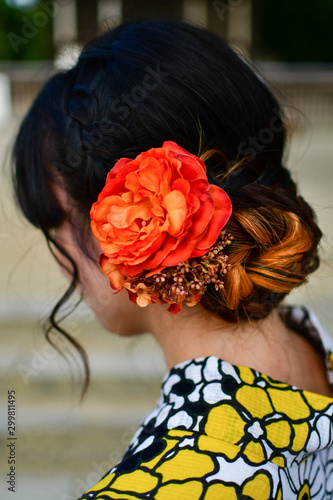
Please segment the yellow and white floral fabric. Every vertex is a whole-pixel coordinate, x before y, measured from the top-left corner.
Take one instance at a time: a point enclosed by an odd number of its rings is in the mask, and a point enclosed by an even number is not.
[[[232,365],[214,356],[186,361],[177,365],[167,374],[163,382],[160,401],[154,411],[147,416],[133,438],[122,461],[107,474],[101,481],[82,496],[82,500],[108,499],[205,500],[297,500],[314,500],[333,499],[333,399],[303,390],[271,378],[251,368]],[[329,337],[312,312],[304,307],[285,307],[280,307],[280,313],[289,326],[312,339],[322,351],[325,357],[329,382],[333,385],[333,356]]]

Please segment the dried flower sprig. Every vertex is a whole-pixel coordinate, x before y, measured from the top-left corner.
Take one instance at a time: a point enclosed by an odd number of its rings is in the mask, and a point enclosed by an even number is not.
[[[131,300],[143,308],[151,302],[160,303],[169,303],[169,311],[175,314],[179,312],[183,303],[191,307],[198,303],[205,292],[209,284],[213,284],[216,290],[224,289],[224,275],[231,269],[231,265],[227,263],[228,257],[224,252],[225,247],[231,243],[233,236],[222,231],[217,240],[208,253],[201,257],[189,259],[182,263],[172,267],[167,268],[153,275],[143,274],[139,277],[134,279],[126,278],[124,286],[129,292]]]

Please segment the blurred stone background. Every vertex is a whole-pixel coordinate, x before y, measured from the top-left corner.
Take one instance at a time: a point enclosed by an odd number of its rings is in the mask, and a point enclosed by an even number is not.
[[[314,208],[325,236],[322,245],[322,265],[305,286],[291,294],[289,302],[310,304],[332,335],[333,310],[332,305],[333,283],[332,274],[333,210],[331,193],[333,177],[333,70],[332,9],[308,2],[270,2],[266,0],[236,0],[222,1],[188,0],[178,1],[80,0],[37,1],[31,0],[0,0],[0,160],[2,165],[0,195],[0,328],[1,332],[0,363],[0,499],[17,498],[28,500],[74,500],[118,461],[141,419],[156,404],[161,379],[166,369],[160,350],[148,335],[130,339],[123,339],[104,332],[83,304],[66,322],[66,326],[88,351],[92,370],[92,384],[83,403],[79,404],[79,368],[77,359],[72,359],[71,368],[48,344],[41,333],[41,323],[66,286],[39,233],[28,225],[17,212],[11,196],[9,179],[10,147],[20,122],[30,103],[47,77],[59,67],[66,67],[72,63],[81,44],[108,25],[114,26],[123,19],[154,17],[183,18],[208,28],[223,37],[253,60],[285,107],[288,118],[290,138],[286,161],[300,187],[301,192]],[[15,496],[7,490],[7,394],[8,390],[16,390],[17,479]]]

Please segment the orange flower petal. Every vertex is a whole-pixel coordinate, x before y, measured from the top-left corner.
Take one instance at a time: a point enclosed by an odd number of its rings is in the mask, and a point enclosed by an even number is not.
[[[163,148],[167,148],[170,152],[175,153],[178,155],[185,155],[185,157],[193,157],[198,164],[199,164],[205,174],[206,172],[206,167],[204,163],[200,158],[193,154],[180,147],[179,145],[172,141],[165,141],[163,144]]]
[[[111,287],[115,290],[121,290],[123,287],[124,282],[124,278],[122,274],[120,272],[117,266],[109,261],[109,260],[103,253],[100,257],[99,263],[102,270],[104,274],[108,276],[110,281]]]
[[[185,219],[187,210],[186,199],[184,195],[179,191],[171,191],[164,199],[162,205],[166,210],[169,217],[169,221],[170,225],[168,231],[172,235],[176,235],[182,228],[184,224]]]
[[[185,197],[189,195],[190,191],[190,184],[187,180],[183,179],[176,179],[172,185],[172,191],[176,190],[182,192]]]
[[[160,263],[165,267],[171,267],[179,264],[186,261],[191,255],[195,248],[196,244],[196,240],[185,240],[178,244],[174,251],[170,252],[169,255]]]
[[[105,255],[109,258],[111,258],[112,255],[118,252],[120,248],[119,243],[118,245],[111,243],[100,242],[100,245],[101,249]]]
[[[210,192],[214,200],[215,208],[212,218],[203,236],[200,240],[197,245],[197,249],[207,250],[214,244],[218,237],[221,231],[228,221],[232,212],[232,205],[229,197],[224,190],[216,186],[211,185]],[[192,257],[200,255],[196,254]]]
[[[108,221],[117,228],[127,228],[136,219],[140,219],[145,220],[150,217],[150,208],[146,206],[138,204],[140,205],[112,206],[108,217]]]
[[[113,177],[114,176],[120,171],[124,168],[124,166],[128,165],[128,164],[133,162],[134,161],[128,158],[122,158],[116,162],[110,173]],[[108,182],[108,179],[107,180]]]
[[[95,221],[99,224],[103,224],[103,223],[107,222],[109,213],[110,213],[110,208],[115,205],[120,206],[124,206],[127,204],[126,203],[121,197],[112,195],[114,196],[109,196],[105,198],[99,203],[96,204],[94,211],[93,217]]]
[[[179,155],[178,158],[181,162],[181,173],[184,178],[190,181],[193,181],[198,179],[202,179],[207,181],[206,173],[206,169],[204,163],[195,156],[191,156],[187,154],[188,155]]]
[[[181,311],[182,305],[181,303],[173,303],[168,307],[168,311],[175,315],[176,315]]]
[[[165,267],[162,263],[167,257],[171,251],[175,249],[179,242],[175,238],[168,234],[166,234],[165,239],[163,245],[151,258],[146,260],[146,269],[150,270],[151,268],[154,272],[152,273],[154,274],[159,271],[155,268],[163,269]]]
[[[157,159],[153,157],[148,157],[143,160],[140,166],[139,175],[140,179],[140,183],[149,190],[154,193],[159,194],[160,190],[161,176],[161,172],[160,165]]]
[[[143,270],[147,270],[151,269],[151,265],[147,259],[147,254],[152,255],[159,249],[164,247],[163,243],[165,239],[165,234],[161,234],[156,240],[151,243],[147,252],[139,258],[132,257],[131,261],[122,265],[119,261],[118,265],[120,270],[123,274],[127,276],[132,277],[136,276],[143,272]]]
[[[193,294],[189,300],[186,304],[188,307],[192,307],[196,305],[201,299],[201,295],[199,294]]]
[[[107,235],[100,225],[98,225],[94,219],[91,219],[91,228],[94,235],[100,242],[103,241],[103,242],[106,241]]]
[[[203,234],[210,222],[214,212],[214,202],[212,198],[209,194],[201,195],[200,202],[200,208],[193,214],[190,227],[188,232],[187,239],[198,239],[202,233]]]
[[[133,204],[134,202],[134,193],[130,191],[126,191],[128,192],[123,193],[121,197],[127,204]]]
[[[136,302],[140,307],[145,307],[150,304],[151,300],[150,296],[146,293],[139,293],[137,297]]]
[[[126,177],[126,179],[125,186],[127,190],[133,193],[137,193],[140,187],[140,180],[138,175],[137,172],[130,172]]]

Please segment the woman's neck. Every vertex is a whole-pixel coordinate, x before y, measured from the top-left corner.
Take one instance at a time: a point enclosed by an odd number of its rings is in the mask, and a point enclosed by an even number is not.
[[[286,327],[276,309],[264,320],[233,324],[226,322],[206,311],[199,305],[192,309],[183,308],[182,312],[177,316],[173,316],[164,309],[154,320],[155,308],[150,318],[152,322],[150,329],[163,350],[166,361],[169,368],[183,361],[200,357],[204,357],[213,355],[234,365],[250,367],[286,383],[315,392],[327,395],[331,395],[323,359],[319,352],[305,339]]]

